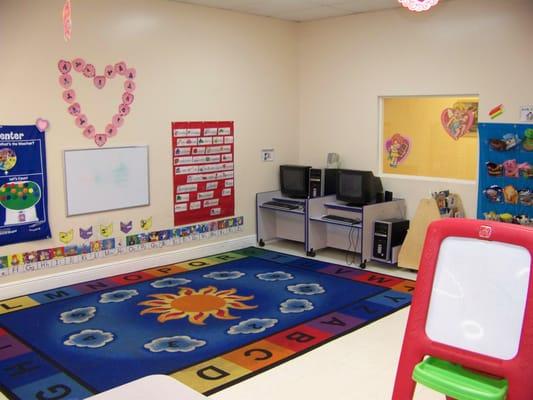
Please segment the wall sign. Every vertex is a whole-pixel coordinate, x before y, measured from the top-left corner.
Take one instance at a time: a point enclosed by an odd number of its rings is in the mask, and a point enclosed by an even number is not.
[[[51,234],[48,222],[47,198],[45,136],[34,124],[25,126],[0,126],[0,245],[50,238]]]
[[[174,225],[176,226],[234,215],[234,121],[223,121],[221,122],[175,122],[171,123],[172,131],[173,165],[173,183]]]

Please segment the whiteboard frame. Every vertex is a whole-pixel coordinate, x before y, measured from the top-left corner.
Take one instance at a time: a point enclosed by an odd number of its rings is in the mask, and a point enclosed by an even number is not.
[[[67,217],[86,215],[119,210],[149,206],[151,204],[150,187],[150,154],[148,145],[140,145],[136,146],[125,146],[102,148],[73,149],[63,150],[63,171],[64,189],[66,213]],[[78,213],[69,213],[67,179],[66,156],[67,153],[82,151],[101,151],[121,149],[126,149],[129,148],[146,148],[146,163],[148,194],[148,199],[146,204],[140,204],[131,206],[101,210]]]

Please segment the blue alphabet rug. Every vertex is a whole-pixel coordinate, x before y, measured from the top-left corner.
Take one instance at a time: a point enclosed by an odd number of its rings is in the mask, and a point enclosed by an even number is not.
[[[409,305],[415,285],[413,281],[257,248],[246,249],[78,284],[0,301],[0,389],[9,399],[81,399],[150,374],[168,374],[204,394],[210,394],[281,363]]]

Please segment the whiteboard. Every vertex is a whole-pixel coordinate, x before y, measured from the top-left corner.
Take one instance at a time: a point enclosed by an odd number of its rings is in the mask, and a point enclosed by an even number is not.
[[[149,183],[148,146],[134,146],[98,149],[64,150],[65,187],[66,191],[67,216],[107,211],[149,205]]]
[[[531,256],[526,248],[508,243],[457,237],[448,237],[442,241],[438,257],[426,324],[426,334],[431,340],[462,349],[505,360],[509,360],[516,356],[520,341],[529,283]]]

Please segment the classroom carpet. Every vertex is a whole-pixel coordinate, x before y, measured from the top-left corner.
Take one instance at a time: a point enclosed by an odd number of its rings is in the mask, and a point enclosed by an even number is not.
[[[168,374],[203,394],[211,394],[306,352],[379,319],[409,305],[415,285],[413,281],[282,253],[253,247],[189,261],[101,279],[0,301],[0,389],[9,399],[82,399],[149,374]]]

